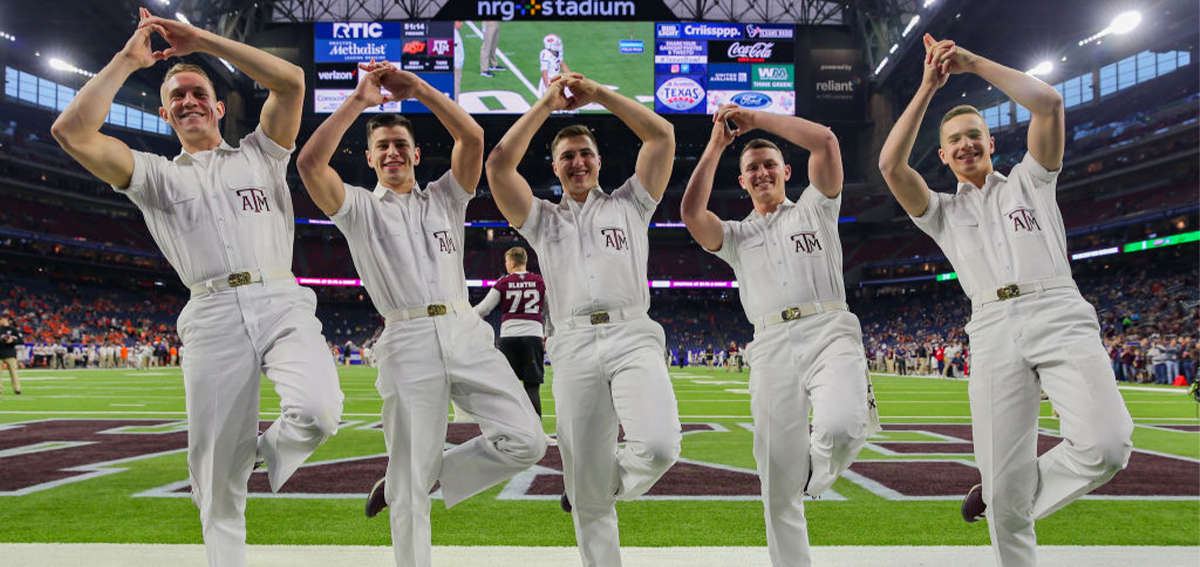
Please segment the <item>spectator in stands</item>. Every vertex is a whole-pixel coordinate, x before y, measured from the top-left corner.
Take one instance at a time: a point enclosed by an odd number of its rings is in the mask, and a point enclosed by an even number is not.
[[[19,365],[16,356],[16,346],[23,343],[23,339],[19,330],[11,325],[11,321],[8,317],[0,316],[0,362],[7,368],[14,393],[18,395],[22,394],[17,370]],[[3,390],[2,382],[0,382],[0,394]]]

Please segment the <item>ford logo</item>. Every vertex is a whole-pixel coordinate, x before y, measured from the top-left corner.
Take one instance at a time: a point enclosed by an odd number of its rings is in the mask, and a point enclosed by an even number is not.
[[[686,77],[675,77],[663,83],[657,90],[656,94],[657,98],[664,106],[677,111],[685,111],[698,105],[704,99],[705,90],[698,82]]]
[[[769,107],[772,102],[770,97],[761,93],[751,92],[745,92],[732,96],[731,102],[741,107],[753,109]]]

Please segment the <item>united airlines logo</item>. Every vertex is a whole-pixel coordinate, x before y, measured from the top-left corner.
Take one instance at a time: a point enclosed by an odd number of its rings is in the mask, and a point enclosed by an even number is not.
[[[243,212],[250,212],[255,213],[270,212],[269,204],[264,192],[261,189],[253,188],[237,190],[236,193],[241,199]]]
[[[604,247],[616,251],[620,251],[628,249],[628,245],[627,238],[622,228],[604,228],[600,230],[604,240]]]
[[[1016,233],[1041,231],[1041,228],[1036,219],[1034,210],[1025,208],[1019,208],[1007,214],[1012,227],[1013,232]]]
[[[446,230],[442,230],[433,232],[433,236],[437,240],[439,248],[439,252],[443,252],[448,254],[452,254],[458,250],[457,246],[450,232]]]
[[[823,251],[823,247],[815,231],[813,232],[801,232],[794,234],[789,237],[794,245],[794,252],[798,254],[806,254],[810,255]]]

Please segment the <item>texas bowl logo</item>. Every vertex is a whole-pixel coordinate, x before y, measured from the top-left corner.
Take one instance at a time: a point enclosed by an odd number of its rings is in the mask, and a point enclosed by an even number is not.
[[[760,109],[770,106],[772,99],[768,96],[760,93],[752,92],[744,92],[734,95],[731,99],[732,103],[744,108],[753,109]]]
[[[686,77],[676,77],[666,81],[658,88],[656,95],[659,101],[668,108],[679,111],[684,111],[695,107],[703,100],[705,92],[703,87],[695,81]]]

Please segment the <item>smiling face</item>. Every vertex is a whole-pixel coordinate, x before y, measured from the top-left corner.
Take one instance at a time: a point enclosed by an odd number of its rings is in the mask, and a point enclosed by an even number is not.
[[[740,174],[738,178],[739,183],[750,195],[757,209],[764,208],[769,212],[785,199],[785,182],[790,179],[791,167],[785,164],[780,150],[776,147],[766,145],[755,147],[751,143],[740,157]]]
[[[980,187],[987,175],[993,172],[992,157],[995,147],[994,138],[991,137],[984,119],[977,113],[967,112],[952,117],[944,121],[940,129],[940,146],[938,153],[941,161],[950,167],[960,182],[971,182]]]
[[[591,137],[580,135],[558,139],[553,148],[553,171],[560,181],[565,191],[574,198],[581,201],[585,199],[588,191],[598,186],[598,178],[601,166],[601,161],[596,144]]]
[[[366,153],[368,164],[375,170],[379,183],[394,190],[406,191],[411,189],[415,180],[414,167],[420,162],[420,150],[416,147],[411,131],[404,125],[374,127],[368,138],[368,149]]]
[[[173,128],[185,149],[190,152],[208,150],[220,144],[219,120],[224,116],[225,108],[222,102],[217,101],[211,82],[198,72],[184,71],[169,75],[162,85],[160,93],[163,105],[159,110],[160,115]]]

